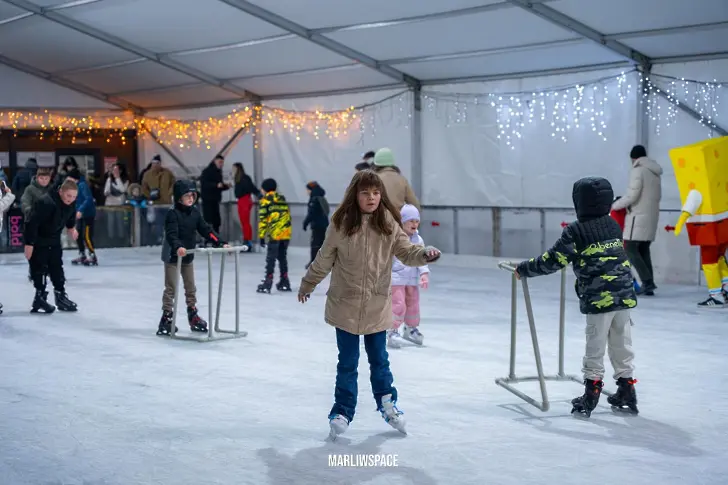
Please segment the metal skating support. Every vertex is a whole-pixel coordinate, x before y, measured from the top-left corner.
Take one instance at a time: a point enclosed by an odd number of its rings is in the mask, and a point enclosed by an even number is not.
[[[537,376],[517,377],[515,373],[517,312],[518,303],[517,294],[517,279],[515,275],[517,264],[510,262],[500,262],[497,267],[513,273],[511,291],[511,332],[509,377],[496,379],[495,383],[544,412],[548,411],[550,407],[546,387],[546,381],[572,381],[582,384],[583,380],[575,376],[565,374],[564,369],[565,314],[566,294],[566,267],[561,272],[560,306],[559,329],[559,370],[557,375],[544,375],[539,345],[534,318],[527,278],[521,278],[523,291],[537,371]],[[531,381],[538,381],[540,385],[541,397],[540,402],[515,388],[511,384]]]
[[[202,342],[246,337],[249,332],[240,330],[239,278],[239,253],[243,247],[232,247],[228,248],[203,248],[187,250],[187,253],[207,254],[208,276],[208,332],[205,337],[185,336],[178,335],[176,331],[176,323],[177,311],[180,289],[180,279],[182,258],[178,258],[176,275],[177,281],[174,302],[173,319],[169,336],[173,339],[197,341]],[[235,330],[224,330],[219,327],[220,312],[226,259],[227,254],[233,254],[235,259]],[[212,256],[217,253],[222,255],[215,313],[213,315],[213,283]]]

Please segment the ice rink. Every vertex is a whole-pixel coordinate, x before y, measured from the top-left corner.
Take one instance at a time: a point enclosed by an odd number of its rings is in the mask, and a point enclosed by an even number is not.
[[[362,348],[357,415],[347,433],[334,443],[326,442],[337,358],[334,329],[323,322],[326,280],[304,307],[294,298],[306,260],[306,249],[291,249],[290,260],[293,294],[258,295],[254,289],[263,275],[263,254],[240,255],[242,328],[249,332],[248,338],[208,343],[173,341],[154,335],[160,315],[163,275],[158,248],[99,251],[99,268],[71,267],[72,250],[65,253],[68,294],[81,309],[77,314],[29,315],[33,293],[21,255],[0,255],[0,300],[5,306],[0,321],[0,477],[1,485],[206,485],[271,484],[562,485],[591,483],[678,484],[723,484],[728,472],[728,312],[699,310],[694,304],[705,296],[703,288],[660,285],[657,298],[642,299],[632,319],[641,415],[632,418],[613,414],[604,397],[589,421],[571,417],[569,400],[583,392],[577,383],[547,383],[553,407],[545,414],[495,384],[493,379],[508,375],[510,295],[510,275],[496,268],[492,259],[445,255],[432,269],[431,288],[422,295],[424,347],[390,350],[391,365],[410,433],[405,437],[392,430],[376,411],[368,380],[368,365]],[[533,303],[546,373],[557,371],[559,276],[531,280]],[[569,273],[565,370],[579,376],[584,342],[584,321],[579,312]],[[329,467],[329,454],[396,454],[398,467]],[[536,374],[524,308],[521,304],[517,373]],[[232,327],[234,318],[233,264],[227,265],[222,324]],[[199,255],[196,269],[200,312],[207,319],[207,269]],[[606,389],[615,389],[607,359]],[[518,386],[537,397],[536,383]],[[187,322],[180,320],[179,329],[188,334]]]

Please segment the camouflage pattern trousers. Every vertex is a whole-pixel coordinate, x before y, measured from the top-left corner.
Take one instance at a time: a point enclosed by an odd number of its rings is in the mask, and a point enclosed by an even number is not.
[[[602,380],[605,372],[604,363],[604,355],[606,350],[614,370],[614,378],[634,378],[634,353],[632,349],[630,310],[619,310],[612,312],[586,315],[586,349],[583,361],[583,367],[584,379],[591,380]]]

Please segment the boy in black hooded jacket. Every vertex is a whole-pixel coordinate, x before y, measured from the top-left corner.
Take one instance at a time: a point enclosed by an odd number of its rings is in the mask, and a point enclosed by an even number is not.
[[[196,237],[198,233],[207,241],[218,247],[229,247],[203,218],[199,210],[195,205],[197,197],[197,191],[194,182],[185,180],[179,180],[173,185],[174,207],[167,212],[165,219],[165,234],[162,249],[162,259],[165,264],[165,288],[163,294],[163,314],[159,323],[157,335],[170,335],[174,306],[174,298],[176,291],[178,257],[182,257],[181,274],[184,286],[188,319],[191,330],[197,332],[208,332],[207,323],[198,314],[196,306],[196,290],[193,264],[194,254],[188,254],[187,250],[196,248]]]
[[[576,293],[580,300],[580,310],[586,317],[586,348],[583,364],[585,394],[572,400],[572,413],[578,412],[589,417],[598,403],[603,383],[604,371],[603,358],[607,345],[619,391],[607,400],[613,407],[621,409],[628,408],[633,412],[637,413],[632,346],[630,309],[634,308],[637,303],[630,266],[624,247],[621,230],[617,222],[609,215],[614,197],[610,183],[604,178],[589,177],[578,180],[574,185],[572,196],[578,220],[564,228],[562,235],[552,248],[539,257],[520,263],[515,273],[517,278],[545,275],[556,272],[571,263],[577,278]]]
[[[303,229],[305,232],[310,224],[312,231],[310,246],[311,252],[311,257],[310,261],[305,268],[307,269],[315,258],[323,243],[329,223],[329,205],[325,197],[325,190],[315,181],[311,181],[306,185],[310,198],[308,204],[308,211],[303,223]]]

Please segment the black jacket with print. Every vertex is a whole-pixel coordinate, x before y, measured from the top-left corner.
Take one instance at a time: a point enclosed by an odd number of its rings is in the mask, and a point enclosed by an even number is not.
[[[633,308],[637,303],[630,266],[624,248],[621,228],[608,214],[613,200],[613,191],[608,181],[601,178],[587,178],[576,181],[573,191],[573,198],[578,220],[568,225],[555,245],[542,255],[519,264],[517,270],[521,277],[531,277],[550,274],[562,269],[569,264],[573,264],[576,281],[576,292],[580,300],[580,311],[584,314],[595,314]]]

